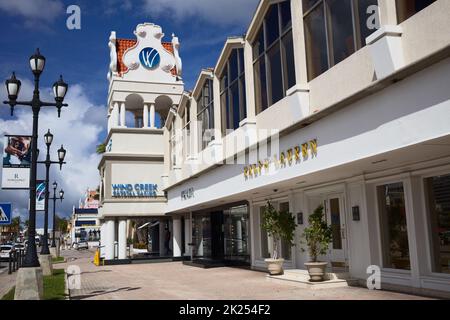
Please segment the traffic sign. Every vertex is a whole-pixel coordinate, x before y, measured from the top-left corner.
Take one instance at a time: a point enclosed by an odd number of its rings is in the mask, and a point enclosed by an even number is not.
[[[12,212],[11,208],[11,204],[5,203],[0,203],[0,225],[10,225],[11,223],[11,212]]]

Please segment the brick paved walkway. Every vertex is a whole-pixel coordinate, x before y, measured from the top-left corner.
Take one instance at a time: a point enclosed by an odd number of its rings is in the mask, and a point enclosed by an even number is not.
[[[374,300],[383,299],[424,299],[416,296],[383,291],[370,291],[364,288],[353,288],[355,287],[316,290],[304,289],[288,283],[280,283],[267,280],[265,273],[233,268],[202,269],[186,266],[179,262],[96,267],[92,263],[93,252],[62,251],[69,262],[54,267],[67,269],[69,265],[81,267],[81,289],[70,291],[71,299],[97,299],[101,300],[112,299],[152,300],[173,299],[197,299],[201,300],[218,299],[228,300],[232,299],[241,300],[268,299],[295,299],[299,300],[324,299],[370,299]]]

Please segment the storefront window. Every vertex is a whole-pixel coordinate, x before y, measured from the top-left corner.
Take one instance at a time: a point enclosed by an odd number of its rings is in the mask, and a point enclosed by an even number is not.
[[[287,242],[283,240],[282,242],[281,240],[281,253],[283,258],[287,260],[291,260],[291,253],[292,249],[290,243]],[[282,202],[279,207],[279,211],[284,212],[289,212],[289,202]]]
[[[406,212],[404,190],[403,183],[395,183],[377,187],[377,191],[381,226],[380,225],[382,243],[383,261],[384,268],[410,270],[410,259],[408,237]]]
[[[267,232],[264,229],[260,228],[260,233],[261,253],[261,258],[263,259],[270,258],[269,245],[269,241]],[[265,208],[263,205],[261,208],[260,206],[260,226],[264,218],[264,214]]]
[[[260,113],[286,96],[286,91],[295,84],[295,71],[292,41],[292,26],[290,5],[290,1],[285,0],[273,5],[269,8],[257,37],[253,45],[254,75],[255,82],[256,114]]]
[[[244,205],[224,210],[224,239],[225,243],[224,254],[225,259],[235,261],[249,261],[249,231],[248,206]]]
[[[373,19],[373,15],[378,15],[377,0],[303,0],[303,5],[306,49],[307,53],[308,73],[308,79],[312,80],[333,66],[344,60],[356,51],[365,45],[365,39],[378,28],[377,19]]]
[[[432,245],[433,267],[433,272],[450,274],[450,175],[438,176],[426,179],[425,185],[428,203],[428,211],[430,226]]]
[[[194,246],[193,247],[193,256],[197,258],[209,258],[212,256],[211,249],[211,218],[209,214],[202,214],[193,216],[193,222],[192,237]]]
[[[396,0],[397,11],[398,21],[400,23],[408,19],[417,13],[422,10],[436,1],[437,0]]]

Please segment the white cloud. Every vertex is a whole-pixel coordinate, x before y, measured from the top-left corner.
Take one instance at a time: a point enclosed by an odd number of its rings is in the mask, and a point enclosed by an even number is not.
[[[237,24],[246,26],[250,22],[259,0],[144,0],[144,8],[146,12],[154,17],[167,16],[167,18],[173,18],[181,22],[192,21],[193,18],[216,24],[223,26],[227,26]]]
[[[53,20],[60,14],[64,14],[64,8],[63,3],[59,0],[0,0],[0,10],[12,15],[16,15],[24,17],[31,20],[45,20],[49,21]]]
[[[99,183],[99,177],[97,168],[100,158],[95,152],[98,143],[105,123],[106,112],[104,106],[98,106],[91,102],[85,94],[82,85],[70,85],[65,102],[69,103],[69,108],[63,108],[61,118],[57,118],[56,108],[50,107],[41,110],[39,121],[39,147],[41,151],[40,159],[43,159],[46,148],[42,137],[49,128],[54,135],[54,140],[51,150],[52,160],[57,160],[57,151],[63,143],[67,151],[66,164],[60,172],[58,165],[52,166],[50,177],[51,181],[56,180],[65,191],[66,200],[58,208],[64,216],[70,215],[72,206],[78,204],[79,198],[83,196],[87,187],[95,188]],[[15,112],[16,118],[7,119],[0,119],[0,135],[6,134],[30,134],[32,130],[32,116],[30,111],[23,107],[16,107]],[[24,212],[28,206],[28,195],[26,191],[0,191],[0,201],[12,202],[19,212]],[[22,88],[19,99],[29,99],[32,94],[32,82],[28,80],[22,80]],[[41,99],[47,101],[53,101],[50,87],[41,91]],[[41,164],[38,178],[44,178],[44,172]],[[7,96],[4,90],[0,96]]]

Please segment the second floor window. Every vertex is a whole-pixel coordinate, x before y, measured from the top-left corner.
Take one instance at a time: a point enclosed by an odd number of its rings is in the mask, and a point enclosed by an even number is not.
[[[256,113],[258,114],[277,102],[286,96],[286,91],[295,85],[295,68],[293,44],[292,32],[291,5],[290,1],[283,1],[273,5],[269,8],[262,25],[253,44],[253,55],[255,90]]]
[[[345,59],[365,45],[365,39],[378,28],[378,0],[303,0],[304,26],[308,71],[308,80],[312,80],[327,70]]]
[[[222,124],[222,132],[225,137],[226,134],[226,130],[236,130],[239,126],[240,122],[247,117],[246,104],[245,84],[244,61],[244,53],[242,48],[233,50],[225,67],[222,75],[220,79],[221,104]]]
[[[435,2],[437,0],[396,0],[396,6],[397,10],[398,22],[401,23],[425,8]]]
[[[197,116],[197,120],[199,123],[199,133],[200,140],[199,144],[200,150],[204,150],[213,139],[214,141],[214,112],[213,89],[213,83],[212,79],[207,79],[204,84],[198,101],[197,102],[198,113]]]

